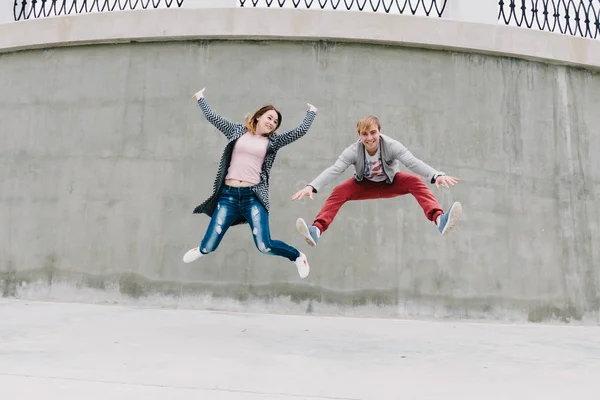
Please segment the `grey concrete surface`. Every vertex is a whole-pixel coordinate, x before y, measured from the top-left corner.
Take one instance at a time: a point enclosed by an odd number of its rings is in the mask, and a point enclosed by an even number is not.
[[[600,383],[600,345],[597,327],[581,326],[511,325],[495,323],[435,322],[358,318],[262,315],[183,310],[140,309],[132,307],[45,303],[0,300],[0,399],[129,399],[136,397],[147,399],[285,400],[290,399],[428,399],[455,398],[467,400],[491,399],[596,399]]]
[[[599,240],[600,152],[599,76],[593,72],[512,59],[385,46],[300,42],[197,41],[177,43],[90,46],[0,54],[0,226],[0,288],[4,296],[43,299],[80,300],[219,309],[349,315],[486,318],[599,324]],[[272,235],[307,252],[312,271],[304,282],[288,260],[261,255],[255,248],[247,225],[230,229],[217,252],[188,266],[180,261],[185,251],[199,243],[209,219],[190,212],[209,195],[225,139],[205,121],[190,95],[205,85],[209,103],[225,117],[238,121],[264,103],[275,103],[283,113],[283,130],[300,124],[308,101],[319,107],[319,115],[307,136],[279,153],[272,173]],[[296,217],[313,218],[334,185],[325,188],[314,201],[290,202],[291,195],[331,163],[354,138],[357,118],[372,113],[380,117],[384,132],[402,141],[415,155],[462,180],[457,187],[434,192],[445,208],[458,199],[465,206],[460,228],[443,240],[412,197],[346,204],[316,249],[308,248],[294,231]]]

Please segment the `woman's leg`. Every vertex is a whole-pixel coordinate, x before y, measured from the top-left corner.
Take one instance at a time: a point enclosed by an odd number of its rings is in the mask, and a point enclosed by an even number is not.
[[[187,251],[183,257],[184,263],[191,263],[199,258],[216,250],[220,243],[224,235],[233,222],[240,216],[239,209],[239,201],[233,196],[222,192],[219,198],[216,209],[213,213],[209,225],[199,246]]]
[[[211,220],[203,238],[200,243],[199,250],[202,254],[207,254],[216,250],[226,232],[232,224],[240,215],[239,201],[234,196],[227,193],[221,193],[216,209],[212,216]]]
[[[302,255],[299,251],[293,247],[281,241],[271,239],[269,224],[269,216],[263,205],[254,196],[253,199],[247,202],[241,210],[242,214],[249,223],[255,244],[259,251],[264,254],[279,256],[289,259],[291,261],[295,261]]]

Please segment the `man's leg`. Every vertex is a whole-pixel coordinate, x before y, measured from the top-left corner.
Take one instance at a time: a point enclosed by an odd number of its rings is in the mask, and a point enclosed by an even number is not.
[[[445,213],[430,189],[420,177],[407,173],[401,172],[396,174],[394,180],[391,185],[385,185],[382,189],[381,197],[385,198],[389,198],[407,194],[412,194],[420,205],[426,217],[437,225],[439,230],[442,235],[449,233],[459,219],[462,212],[462,205],[458,202],[453,203],[446,214]]]
[[[354,200],[371,199],[377,198],[378,194],[374,184],[366,179],[361,182],[357,182],[353,177],[335,187],[318,214],[314,219],[313,226],[317,227],[321,233],[325,232],[329,227],[342,206],[348,201]]]
[[[352,177],[334,188],[314,220],[312,226],[309,227],[303,219],[299,218],[296,223],[297,230],[304,236],[308,244],[312,246],[316,245],[321,234],[326,231],[341,208],[346,201],[375,199],[380,197],[379,190],[380,184],[365,180],[358,182]]]
[[[423,210],[426,217],[432,222],[436,222],[437,217],[443,214],[443,210],[432,192],[422,179],[415,175],[403,172],[398,172],[395,176],[394,180],[392,184],[386,185],[381,189],[381,198],[390,198],[411,193],[413,195]]]

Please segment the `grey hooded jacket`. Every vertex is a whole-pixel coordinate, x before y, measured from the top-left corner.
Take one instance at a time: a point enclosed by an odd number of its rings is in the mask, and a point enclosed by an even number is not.
[[[401,163],[415,173],[425,178],[432,183],[435,175],[441,173],[414,156],[406,147],[399,142],[383,134],[380,134],[380,155],[384,172],[386,176],[386,183],[392,183],[395,175],[399,170],[399,163]],[[320,189],[328,184],[343,173],[350,165],[354,165],[355,169],[355,179],[359,182],[363,180],[365,161],[365,147],[359,139],[358,141],[347,147],[342,153],[334,164],[325,170],[316,178],[307,185],[313,186],[313,192],[317,193]]]

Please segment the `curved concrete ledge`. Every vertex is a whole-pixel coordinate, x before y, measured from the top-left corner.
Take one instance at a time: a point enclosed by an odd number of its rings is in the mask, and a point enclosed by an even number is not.
[[[410,46],[506,56],[538,61],[596,69],[600,68],[600,41],[501,25],[491,25],[424,17],[372,14],[367,13],[247,8],[224,8],[220,9],[181,9],[134,11],[67,16],[0,25],[0,53],[39,48],[118,42],[211,39],[245,39],[328,40]],[[265,21],[259,25],[255,21]]]

